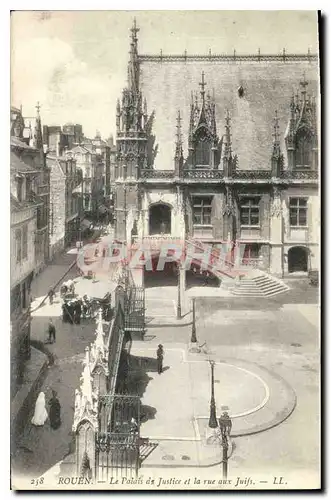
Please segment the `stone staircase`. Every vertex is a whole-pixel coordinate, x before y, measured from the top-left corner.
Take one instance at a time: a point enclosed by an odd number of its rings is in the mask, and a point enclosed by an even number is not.
[[[290,289],[283,281],[259,269],[250,267],[236,268],[234,264],[225,259],[219,254],[217,250],[212,250],[210,254],[212,263],[208,266],[207,270],[220,279],[221,283],[221,287],[227,290],[235,296],[246,297],[271,297],[286,292]],[[187,256],[193,255],[193,249],[200,249],[202,252],[207,250],[208,246],[196,240],[186,239]]]
[[[252,270],[244,277],[234,283],[228,283],[227,287],[233,295],[243,297],[272,297],[287,292],[290,288],[281,280],[271,275],[259,270]]]

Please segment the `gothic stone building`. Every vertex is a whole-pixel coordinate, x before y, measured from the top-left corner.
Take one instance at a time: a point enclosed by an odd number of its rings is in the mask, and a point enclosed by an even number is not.
[[[199,240],[217,247],[232,241],[240,251],[240,264],[253,264],[275,275],[284,276],[297,271],[305,272],[319,267],[319,199],[318,104],[319,90],[317,57],[309,53],[305,55],[289,54],[276,55],[232,56],[190,56],[140,55],[138,51],[137,26],[132,27],[130,59],[128,66],[128,84],[117,104],[117,159],[115,169],[115,236],[122,241],[163,239]]]

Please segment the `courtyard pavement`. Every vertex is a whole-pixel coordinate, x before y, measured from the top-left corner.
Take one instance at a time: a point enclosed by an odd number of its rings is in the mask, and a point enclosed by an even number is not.
[[[256,434],[234,437],[229,466],[231,473],[240,475],[260,472],[273,474],[287,470],[305,475],[319,469],[319,382],[319,308],[305,290],[294,290],[292,304],[283,304],[278,300],[259,301],[233,298],[196,298],[196,322],[198,342],[201,347],[201,354],[191,356],[206,358],[203,363],[182,362],[191,334],[190,322],[176,328],[170,325],[163,327],[148,327],[144,342],[134,341],[132,354],[154,358],[157,345],[163,343],[165,350],[165,372],[161,374],[147,372],[148,382],[142,395],[142,404],[150,409],[149,418],[142,425],[141,433],[154,439],[159,445],[143,464],[146,473],[168,466],[173,468],[215,464],[220,461],[220,444],[203,445],[203,431],[209,411],[209,392],[210,377],[208,361],[210,357],[218,362],[215,371],[215,393],[218,415],[223,404],[236,414],[259,406],[265,397],[265,381],[268,377],[266,370],[290,385],[296,396],[296,407],[286,420],[272,428]],[[58,462],[70,451],[74,407],[74,392],[81,376],[84,347],[93,341],[95,326],[93,322],[80,325],[63,324],[60,318],[60,305],[57,297],[53,305],[46,304],[35,312],[32,325],[32,339],[44,341],[49,317],[53,318],[57,331],[57,342],[46,347],[55,355],[55,364],[51,366],[43,388],[48,399],[52,388],[57,390],[62,407],[62,426],[56,431],[51,430],[48,423],[41,429],[32,428],[28,417],[26,430],[12,463],[13,471],[25,470],[26,475],[41,475]],[[175,287],[173,291],[146,289],[148,313],[175,317]],[[242,378],[225,364],[248,369]],[[280,404],[270,410],[268,421],[285,406]],[[54,269],[49,275],[56,278],[61,271]],[[89,286],[101,287],[100,281]],[[272,388],[272,382],[268,378],[267,386]],[[230,394],[225,387],[233,387]],[[83,283],[82,278],[78,278],[78,283]]]

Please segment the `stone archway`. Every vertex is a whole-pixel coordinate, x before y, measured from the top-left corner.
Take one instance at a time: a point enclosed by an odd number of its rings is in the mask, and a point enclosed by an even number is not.
[[[171,206],[162,202],[151,205],[149,208],[149,235],[171,234]]]
[[[296,246],[291,248],[288,252],[288,273],[297,272],[308,272],[308,248],[300,246]]]

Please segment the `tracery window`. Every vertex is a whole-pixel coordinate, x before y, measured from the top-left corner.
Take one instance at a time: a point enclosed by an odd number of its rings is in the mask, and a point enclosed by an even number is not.
[[[210,144],[206,137],[203,137],[198,141],[195,154],[196,154],[196,166],[202,166],[204,167],[209,166],[210,162]]]
[[[311,167],[312,161],[312,141],[310,135],[306,133],[300,133],[296,140],[296,147],[295,160],[296,168],[307,168]]]

